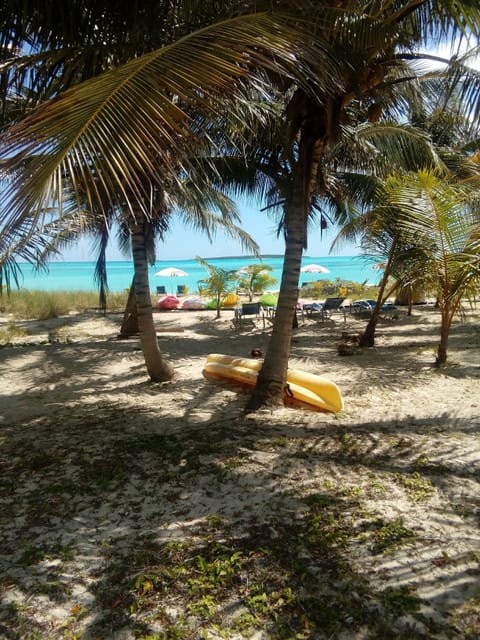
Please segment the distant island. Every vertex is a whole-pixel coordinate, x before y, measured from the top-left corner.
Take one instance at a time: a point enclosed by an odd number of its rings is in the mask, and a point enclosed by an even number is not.
[[[221,260],[226,259],[230,260],[234,259],[243,260],[247,259],[258,260],[262,260],[266,258],[268,259],[275,258],[275,259],[280,258],[284,258],[284,254],[263,254],[259,257],[252,255],[221,256],[209,257],[205,258],[205,260]]]

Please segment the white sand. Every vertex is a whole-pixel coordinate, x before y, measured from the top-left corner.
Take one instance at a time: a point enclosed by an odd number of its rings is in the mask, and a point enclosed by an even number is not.
[[[294,335],[291,365],[332,379],[342,391],[346,409],[340,416],[299,408],[279,408],[244,417],[245,390],[206,381],[201,372],[207,353],[215,352],[248,357],[252,349],[266,350],[269,327],[234,331],[231,310],[216,320],[212,311],[174,311],[155,314],[161,350],[176,369],[173,383],[149,384],[137,338],[116,341],[121,315],[78,315],[45,322],[17,321],[30,334],[0,350],[0,467],[3,478],[0,500],[0,638],[136,638],[131,619],[107,632],[100,622],[105,613],[98,601],[98,584],[106,570],[106,544],[131,555],[143,535],[159,540],[195,538],[196,527],[211,516],[222,516],[240,539],[254,522],[267,523],[278,518],[281,495],[282,518],[303,519],[306,495],[328,492],[361,501],[352,525],[362,531],[362,521],[400,522],[415,534],[411,541],[388,553],[372,552],[373,530],[367,527],[344,551],[351,566],[368,580],[372,591],[380,592],[390,586],[411,585],[422,602],[420,616],[399,616],[392,628],[412,629],[412,637],[469,637],[456,620],[446,636],[450,617],[470,608],[470,617],[480,630],[479,612],[471,614],[472,600],[480,587],[480,328],[478,311],[467,311],[466,322],[453,324],[448,366],[440,371],[431,367],[438,339],[438,312],[431,307],[418,307],[409,319],[403,310],[380,323],[376,347],[344,357],[336,355],[341,332],[358,333],[367,321],[352,317],[323,323],[304,318]],[[162,482],[156,477],[163,463],[160,451],[139,451],[140,466],[118,469],[124,483],[106,492],[98,476],[105,473],[107,485],[116,473],[115,447],[130,447],[143,438],[166,436],[219,443],[219,451],[200,454],[197,471],[186,474],[184,479]],[[369,638],[361,628],[346,625],[336,638]],[[44,586],[52,574],[63,590],[60,598]],[[212,464],[226,472],[221,488],[212,481]],[[178,474],[189,460],[187,454],[178,458]],[[225,449],[225,434],[231,434],[231,452]],[[35,557],[35,548],[51,552]]]

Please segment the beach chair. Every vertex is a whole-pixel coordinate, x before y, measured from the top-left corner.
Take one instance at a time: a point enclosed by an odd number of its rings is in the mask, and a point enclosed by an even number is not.
[[[346,312],[349,308],[349,302],[345,303],[347,298],[341,297],[327,298],[323,304],[319,303],[315,303],[308,305],[304,305],[304,310],[308,317],[318,317],[319,320],[323,322],[327,319],[332,319],[332,315],[337,312],[343,313],[344,321],[346,321]]]
[[[186,285],[177,285],[177,296],[180,295],[185,295],[186,293]]]
[[[166,295],[166,287],[163,285],[159,285],[161,286],[156,286],[156,293],[159,295]]]
[[[233,323],[236,329],[240,329],[244,326],[256,326],[257,320],[262,320],[264,328],[265,326],[265,315],[262,304],[259,302],[253,302],[251,303],[244,303],[239,307],[234,310],[234,314]]]
[[[333,319],[333,314],[338,313],[342,313],[343,315],[344,321],[346,321],[346,313],[350,306],[350,301],[348,301],[343,297],[338,297],[334,298],[327,298],[323,306],[322,312],[323,320],[328,319]]]

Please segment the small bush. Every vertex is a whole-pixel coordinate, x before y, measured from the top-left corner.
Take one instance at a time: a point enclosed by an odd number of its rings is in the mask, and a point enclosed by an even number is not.
[[[364,297],[374,298],[376,295],[377,288],[346,280],[336,279],[335,281],[329,280],[324,280],[308,283],[303,286],[301,290],[301,296],[310,297],[314,299],[319,299],[329,297],[350,297],[356,299]]]

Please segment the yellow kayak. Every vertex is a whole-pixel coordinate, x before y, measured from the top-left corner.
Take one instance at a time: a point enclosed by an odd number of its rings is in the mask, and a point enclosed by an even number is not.
[[[337,386],[331,381],[314,374],[294,369],[288,369],[285,396],[308,404],[324,410],[336,413],[343,410],[344,406],[343,399]],[[204,375],[222,379],[228,379],[251,387],[255,385],[259,371],[263,364],[263,360],[236,357],[220,354],[209,354],[203,370]]]

